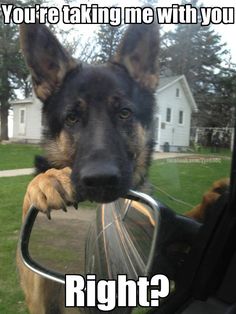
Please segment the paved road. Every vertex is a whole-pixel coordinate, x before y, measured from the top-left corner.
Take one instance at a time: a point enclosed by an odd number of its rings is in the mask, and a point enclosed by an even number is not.
[[[17,176],[28,175],[33,174],[34,170],[34,168],[26,168],[22,169],[8,170],[6,170],[0,171],[0,177],[12,177]]]
[[[153,159],[155,160],[159,159],[174,158],[181,157],[179,158],[183,157],[192,156],[194,155],[191,153],[182,153],[166,152],[154,152],[153,155]]]

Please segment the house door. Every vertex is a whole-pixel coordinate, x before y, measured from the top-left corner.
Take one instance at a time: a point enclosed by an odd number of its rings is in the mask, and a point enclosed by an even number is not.
[[[161,125],[161,117],[162,116],[158,115],[155,117],[154,124],[154,132],[155,148],[154,146],[155,151],[160,151],[160,141]]]
[[[19,134],[21,135],[25,135],[26,129],[26,112],[25,108],[20,108],[19,113]]]

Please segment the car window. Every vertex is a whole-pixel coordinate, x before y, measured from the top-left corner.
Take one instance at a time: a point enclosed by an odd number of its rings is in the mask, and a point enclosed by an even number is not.
[[[152,185],[153,193],[159,200],[166,204],[180,214],[185,213],[201,203],[203,194],[211,188],[214,182],[223,179],[229,178],[231,165],[232,151],[232,142],[234,134],[233,127],[225,130],[222,128],[219,133],[221,140],[216,145],[213,138],[216,131],[212,128],[211,142],[204,142],[205,137],[209,135],[206,130],[198,138],[196,134],[201,134],[197,127],[189,131],[196,136],[192,138],[192,146],[182,151],[175,151],[165,152],[160,152],[154,153],[154,159],[151,167],[150,176]],[[225,133],[228,137],[223,137]]]
[[[201,261],[195,258],[195,262],[188,258],[197,245],[202,252],[210,235],[203,232],[202,226],[207,222],[209,225],[214,224],[214,219],[220,211],[220,207],[225,206],[225,202],[220,202],[221,198],[228,198],[231,170],[234,135],[233,123],[231,128],[201,128],[195,127],[190,129],[190,148],[177,151],[171,146],[165,151],[165,142],[163,146],[163,151],[155,152],[150,171],[151,187],[154,196],[164,207],[164,212],[168,208],[174,211],[178,217],[188,217],[195,225],[184,230],[187,225],[179,223],[176,219],[172,224],[166,224],[161,221],[162,226],[165,225],[165,232],[158,234],[166,244],[160,248],[163,256],[157,256],[155,261],[158,265],[155,270],[167,275],[171,283],[171,292],[168,298],[164,299],[162,303],[171,304],[170,299],[178,294],[179,288],[188,276],[192,276],[191,272],[185,274],[183,268],[189,269],[188,263],[196,264]],[[141,313],[149,313],[150,308],[145,309],[140,307],[133,308],[132,314]],[[161,307],[152,313],[161,313]],[[178,277],[180,270],[182,277]],[[218,310],[217,305],[213,312]],[[167,236],[170,229],[170,237]],[[162,257],[165,265],[162,265]],[[197,243],[200,238],[202,242]]]
[[[223,60],[208,63],[208,71],[205,67],[206,50],[211,47],[203,45],[196,50],[196,42],[193,38],[187,37],[187,32],[204,37],[210,34],[210,29],[199,28],[194,30],[194,26],[178,25],[170,34],[163,32],[163,64],[167,65],[168,71],[163,68],[163,74],[160,78],[160,87],[156,94],[158,106],[155,117],[154,130],[155,150],[149,173],[151,194],[163,205],[163,213],[169,209],[177,215],[172,224],[167,224],[165,216],[160,225],[165,226],[165,232],[159,233],[166,245],[159,247],[162,253],[156,257],[156,273],[160,271],[168,276],[171,282],[171,295],[162,302],[168,303],[171,296],[178,295],[181,286],[195,275],[190,270],[190,264],[200,264],[201,259],[195,256],[195,261],[190,257],[194,250],[202,252],[203,260],[207,250],[207,244],[213,232],[217,232],[218,222],[217,217],[225,208],[229,194],[233,149],[234,151],[235,123],[235,99],[236,95],[235,74],[235,65],[230,70],[226,65],[225,70],[228,74],[227,79],[221,71],[216,74],[217,62],[221,65]],[[138,307],[133,309],[132,313],[146,313],[151,310]],[[174,313],[173,309],[162,312],[161,308],[155,310],[151,313]],[[185,44],[193,50],[187,52],[179,47]],[[219,47],[220,43],[212,30],[211,39],[216,38],[215,44]],[[210,263],[205,266],[205,271],[210,268]],[[209,226],[208,231],[204,230],[204,225]],[[187,218],[189,222],[185,223],[182,219]],[[218,83],[214,83],[216,76],[218,77]],[[225,53],[221,51],[221,58]],[[222,255],[222,264],[225,260]],[[196,61],[202,59],[197,65]]]

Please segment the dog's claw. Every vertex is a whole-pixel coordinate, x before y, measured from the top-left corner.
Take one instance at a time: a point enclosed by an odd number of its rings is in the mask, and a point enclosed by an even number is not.
[[[78,210],[78,203],[73,203],[73,207],[77,210]]]
[[[63,211],[66,212],[67,212],[67,209],[65,205],[63,205],[62,208]]]
[[[47,210],[46,213],[48,219],[51,220],[51,214],[50,210]]]

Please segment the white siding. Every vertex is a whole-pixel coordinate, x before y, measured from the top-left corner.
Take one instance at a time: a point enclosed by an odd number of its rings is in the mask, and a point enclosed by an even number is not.
[[[163,90],[157,93],[158,107],[158,114],[161,116],[160,145],[164,145],[165,142],[168,142],[170,146],[189,146],[190,132],[191,113],[191,109],[180,81],[179,81],[174,84]],[[166,112],[167,108],[171,108],[171,123],[166,122]],[[184,120],[182,125],[179,124],[179,110],[183,110]],[[178,88],[180,93],[180,97],[176,97],[176,89]]]
[[[42,106],[41,102],[37,99],[35,98],[33,103],[28,103],[30,102],[24,103],[22,102],[17,104],[13,104],[13,113],[14,117],[13,130],[13,140],[22,140],[22,141],[26,140],[30,142],[36,142],[40,141],[41,136],[42,124],[42,119],[41,110]],[[25,130],[24,134],[22,134],[22,130],[20,128],[20,110],[22,109],[25,108]]]

